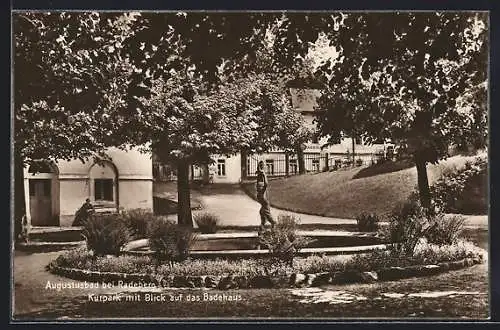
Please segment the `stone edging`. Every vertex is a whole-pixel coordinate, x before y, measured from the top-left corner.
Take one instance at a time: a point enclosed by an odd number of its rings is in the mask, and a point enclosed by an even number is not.
[[[359,272],[361,271],[326,272],[310,274],[295,273],[285,276],[260,275],[255,277],[233,275],[219,276],[204,275],[200,276],[165,276],[149,274],[129,274],[114,272],[102,272],[56,266],[51,263],[46,267],[51,273],[73,279],[83,281],[113,283],[117,285],[119,280],[125,285],[132,282],[131,286],[141,286],[153,284],[158,287],[193,288],[216,288],[220,290],[254,288],[270,288],[311,287],[329,284],[368,283],[395,280],[414,277],[435,275],[446,271],[460,269],[484,262],[481,257],[475,257],[449,262],[445,262],[435,265],[420,265],[404,267],[393,267],[381,269],[377,271]]]

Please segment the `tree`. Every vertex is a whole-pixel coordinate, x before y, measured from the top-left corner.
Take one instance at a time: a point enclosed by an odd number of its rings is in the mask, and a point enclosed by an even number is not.
[[[207,164],[213,154],[231,155],[239,151],[250,152],[263,152],[286,141],[278,136],[288,135],[293,136],[302,133],[291,120],[295,114],[288,106],[284,86],[287,74],[277,73],[272,66],[270,43],[268,43],[269,27],[276,15],[272,14],[246,13],[144,13],[135,21],[133,29],[137,32],[127,40],[127,50],[137,68],[137,79],[152,89],[136,102],[140,113],[135,116],[143,141],[152,141],[153,150],[163,162],[175,162],[178,169],[178,224],[192,226],[189,192],[188,170],[191,164]]]
[[[365,134],[373,139],[390,139],[401,146],[414,159],[417,169],[420,198],[423,205],[428,208],[431,203],[426,167],[426,163],[435,163],[446,157],[449,145],[473,141],[476,146],[485,146],[486,132],[487,24],[486,13],[466,13],[367,13],[346,15],[338,30],[328,34],[332,41],[338,43],[342,56],[337,60],[326,61],[317,70],[325,83],[324,93],[319,101],[320,107],[327,110],[318,120],[321,131],[333,139],[343,131],[354,130]]]
[[[231,156],[243,149],[249,150],[255,148],[265,149],[275,145],[273,138],[262,124],[269,125],[262,112],[277,116],[281,109],[282,94],[270,91],[277,88],[263,75],[249,75],[248,77],[229,83],[222,83],[217,88],[204,91],[194,90],[190,93],[186,93],[186,84],[173,77],[166,81],[162,79],[153,82],[152,97],[142,99],[146,110],[143,116],[148,118],[142,121],[151,125],[142,131],[144,141],[152,141],[151,147],[161,161],[173,163],[177,165],[178,209],[178,224],[192,226],[189,184],[189,169],[191,164],[204,165],[210,163],[214,154]]]
[[[257,123],[260,102],[265,103],[265,112],[279,110],[282,99],[276,99],[275,82],[263,77],[267,64],[257,54],[262,48],[268,28],[276,14],[236,13],[226,14],[181,13],[57,13],[20,13],[14,17],[15,49],[15,91],[16,133],[15,138],[16,160],[16,200],[23,204],[22,167],[39,159],[50,160],[79,158],[83,161],[110,146],[139,145],[147,144],[158,152],[162,159],[176,160],[179,171],[179,219],[182,224],[192,225],[189,203],[189,188],[187,184],[188,162],[207,162],[211,153],[233,153],[236,147],[246,147],[249,141],[260,141],[253,146],[265,149],[276,139],[265,137],[269,132],[263,120]],[[256,140],[250,138],[257,130],[262,133]],[[257,74],[246,80],[246,75],[253,72]],[[25,212],[19,207],[18,217]],[[236,89],[229,84],[241,86]]]
[[[126,61],[121,58],[117,50],[123,46],[122,41],[133,31],[128,28],[134,16],[128,14],[104,13],[34,13],[24,12],[13,14],[14,82],[14,141],[15,228],[16,238],[20,230],[21,219],[25,214],[23,169],[35,164],[39,160],[79,159],[83,161],[96,154],[105,150],[106,146],[115,145],[120,146],[126,137],[122,132],[127,114],[127,104],[125,87],[133,67]]]

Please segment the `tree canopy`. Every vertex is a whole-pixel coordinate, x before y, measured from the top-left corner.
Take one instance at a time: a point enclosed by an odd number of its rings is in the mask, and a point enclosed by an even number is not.
[[[355,130],[372,139],[388,139],[398,144],[423,167],[419,174],[420,184],[426,186],[425,163],[430,162],[434,163],[448,156],[448,146],[471,143],[478,147],[485,147],[487,136],[487,76],[488,42],[487,15],[483,13],[433,13],[348,13],[338,31],[330,35],[332,40],[339,42],[340,56],[333,61],[327,60],[316,71],[324,83],[323,93],[318,105],[325,111],[318,119],[318,125],[322,133],[334,139],[342,132]],[[428,187],[423,187],[422,195],[428,195]]]

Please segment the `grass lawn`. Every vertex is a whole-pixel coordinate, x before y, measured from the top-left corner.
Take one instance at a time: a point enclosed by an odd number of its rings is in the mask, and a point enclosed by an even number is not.
[[[365,166],[352,169],[296,176],[280,179],[270,180],[269,187],[269,196],[272,206],[286,210],[309,214],[341,218],[354,218],[362,212],[373,212],[379,214],[383,214],[391,211],[397,203],[405,201],[407,197],[417,187],[417,172],[415,167],[407,168],[409,164],[402,164],[393,166],[385,165],[378,169],[371,169]],[[467,160],[472,160],[475,156],[454,156],[436,165],[428,165],[428,175],[430,184],[436,181],[447,167],[463,165]],[[255,197],[254,183],[246,183],[242,186],[251,196]]]

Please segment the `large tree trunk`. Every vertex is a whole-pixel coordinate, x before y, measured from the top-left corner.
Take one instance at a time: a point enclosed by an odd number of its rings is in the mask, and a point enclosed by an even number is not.
[[[22,232],[22,226],[23,218],[26,213],[25,195],[24,184],[24,179],[23,164],[21,156],[19,152],[15,151],[14,160],[14,196],[15,200],[14,213],[14,236],[16,240],[20,239],[20,236]]]
[[[300,145],[296,148],[297,152],[297,158],[299,170],[299,174],[304,174],[306,173],[305,164],[304,153],[302,147],[302,145]]]
[[[178,224],[184,226],[193,227],[193,223],[191,210],[190,199],[189,173],[190,169],[189,163],[185,160],[179,160],[177,164],[177,178],[178,200],[177,212],[178,216]]]
[[[431,197],[427,174],[426,161],[419,157],[415,157],[417,172],[418,185],[420,202],[424,208],[429,209],[431,205]]]

